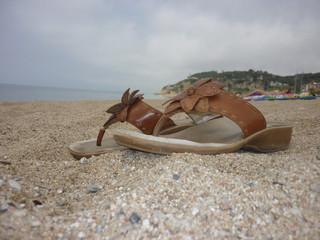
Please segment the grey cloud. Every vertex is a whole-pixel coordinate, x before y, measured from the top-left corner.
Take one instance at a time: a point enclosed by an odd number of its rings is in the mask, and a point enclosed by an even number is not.
[[[127,87],[138,88],[151,92],[159,91],[163,85],[176,82],[195,72],[213,70],[246,70],[250,68],[281,74],[294,74],[301,71],[310,72],[319,71],[320,61],[320,49],[317,42],[320,35],[320,31],[317,25],[319,21],[319,1],[252,1],[134,1],[103,1],[97,0],[89,1],[82,0],[78,1],[5,1],[1,13],[0,33],[4,36],[0,40],[0,69],[2,73],[0,82],[5,82],[89,88],[122,90]]]

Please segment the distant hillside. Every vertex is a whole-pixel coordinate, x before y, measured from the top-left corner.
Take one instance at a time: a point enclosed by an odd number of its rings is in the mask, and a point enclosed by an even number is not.
[[[269,73],[265,71],[255,71],[251,69],[247,71],[237,71],[219,72],[215,71],[196,73],[181,81],[175,84],[166,86],[161,90],[160,94],[166,96],[171,96],[176,94],[180,92],[198,80],[204,78],[212,78],[216,81],[225,83],[226,85],[225,89],[234,93],[239,93],[244,94],[252,91],[256,89],[259,89],[267,91],[274,90],[287,90],[291,92],[300,92],[301,85],[311,82],[320,82],[320,73],[306,73],[289,76],[284,76],[276,75]]]

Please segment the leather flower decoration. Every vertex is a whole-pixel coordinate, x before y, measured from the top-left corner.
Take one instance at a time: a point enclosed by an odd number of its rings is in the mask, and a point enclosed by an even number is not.
[[[123,122],[124,121],[126,121],[129,107],[138,101],[141,101],[139,100],[143,99],[143,94],[136,95],[139,90],[136,90],[131,93],[132,94],[129,93],[130,89],[131,88],[128,88],[123,95],[121,101],[121,103],[116,104],[110,107],[106,112],[112,114],[112,115],[104,125],[104,127],[108,126],[111,121],[117,118],[119,120]]]
[[[211,78],[203,79],[198,81],[185,90],[181,93],[165,102],[166,103],[171,102],[165,110],[165,114],[171,113],[181,107],[186,113],[190,113],[194,109],[200,112],[207,112],[209,109],[209,100],[207,97],[213,96],[221,92],[221,89],[226,85],[218,82],[213,82]]]

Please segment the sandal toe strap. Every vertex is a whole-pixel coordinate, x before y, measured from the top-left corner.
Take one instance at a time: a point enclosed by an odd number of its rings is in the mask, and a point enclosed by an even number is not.
[[[121,103],[116,104],[109,108],[107,112],[112,114],[110,118],[106,122],[99,132],[96,143],[97,146],[101,146],[102,140],[106,129],[107,129],[113,124],[119,122],[128,122],[139,129],[139,130],[145,134],[152,134],[155,126],[161,117],[162,117],[163,113],[152,107],[146,103],[142,101],[144,95],[136,95],[137,90],[129,94],[129,88],[123,95]],[[172,120],[168,118],[161,124],[162,126],[161,130],[171,127],[176,125]]]
[[[211,113],[226,117],[234,121],[241,129],[245,138],[265,128],[266,128],[266,121],[262,113],[252,105],[234,94],[223,89],[224,85],[225,84],[214,82],[210,79],[203,79],[195,83],[186,90],[175,97],[168,100],[169,104],[164,111],[164,115],[157,124],[154,130],[154,135],[158,135],[163,124],[167,120],[165,119],[179,112],[185,112],[193,119],[192,114],[197,113],[202,114],[203,121],[196,121],[195,123],[206,121],[215,118],[210,116]]]

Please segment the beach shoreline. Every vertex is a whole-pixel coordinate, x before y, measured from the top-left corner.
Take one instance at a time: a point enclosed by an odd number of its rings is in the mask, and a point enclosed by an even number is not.
[[[79,161],[70,155],[67,148],[72,142],[96,138],[99,130],[109,116],[105,111],[119,100],[60,101],[0,102],[0,239],[138,239],[142,238],[171,239],[229,239],[233,238],[256,239],[278,239],[282,238],[305,239],[314,239],[320,236],[320,99],[312,100],[250,102],[260,110],[268,120],[292,122],[293,128],[292,142],[287,150],[273,153],[256,153],[241,150],[235,153],[212,155],[182,154],[160,155],[130,150],[115,152]],[[128,123],[118,123],[111,126],[104,137],[112,137],[112,132],[117,129],[137,130]],[[164,111],[163,100],[143,100],[157,109]],[[91,191],[89,186],[96,186],[96,191]],[[175,119],[186,119],[182,114]]]

